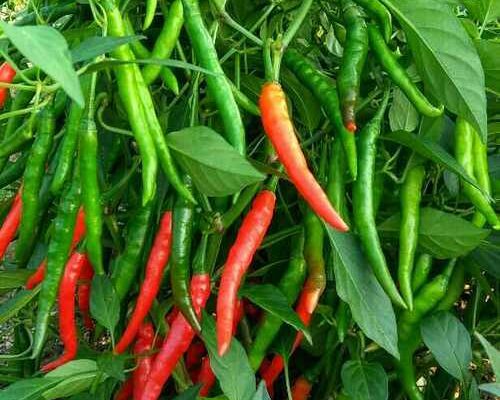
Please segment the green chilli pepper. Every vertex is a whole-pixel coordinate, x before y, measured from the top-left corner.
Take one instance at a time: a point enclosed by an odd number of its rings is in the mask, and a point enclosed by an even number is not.
[[[24,151],[21,155],[16,161],[8,163],[4,168],[0,175],[0,189],[2,189],[8,185],[12,183],[18,179],[23,175],[29,154],[29,151]]]
[[[376,20],[383,34],[385,40],[387,43],[390,39],[392,31],[392,20],[391,15],[389,11],[382,3],[377,0],[354,0],[357,4],[363,8],[370,16]]]
[[[0,144],[0,163],[4,166],[9,156],[17,152],[28,142],[32,139],[33,135],[34,126],[36,121],[36,115],[32,114],[22,125],[18,127],[14,133],[10,136],[4,138],[4,139]]]
[[[425,253],[420,255],[417,259],[413,272],[412,281],[412,289],[415,294],[421,287],[425,283],[426,283],[432,268],[432,262],[433,260],[431,255]]]

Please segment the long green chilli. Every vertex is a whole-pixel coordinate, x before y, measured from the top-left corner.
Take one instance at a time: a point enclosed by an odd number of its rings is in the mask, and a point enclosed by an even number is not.
[[[413,271],[412,282],[412,287],[414,294],[426,283],[432,269],[432,264],[433,260],[431,255],[424,253],[420,254],[415,263],[415,266]]]
[[[358,177],[353,186],[353,209],[354,219],[364,252],[371,266],[376,277],[394,304],[398,305],[399,307],[406,308],[406,304],[399,294],[396,286],[391,276],[380,242],[376,227],[373,205],[373,193],[374,171],[376,155],[376,142],[380,132],[382,118],[388,102],[388,93],[386,93],[382,104],[374,117],[361,131],[358,136],[359,137],[358,148],[359,160]]]
[[[320,102],[335,130],[340,136],[347,158],[347,164],[352,178],[355,180],[357,175],[357,159],[355,138],[353,134],[346,129],[343,122],[339,104],[338,95],[333,82],[319,71],[308,59],[295,50],[289,49],[284,53],[283,62],[308,88]]]
[[[36,121],[36,115],[32,114],[22,125],[21,124],[12,135],[4,138],[4,139],[0,144],[0,163],[4,166],[9,156],[19,151],[26,143],[32,139],[33,135],[34,126]]]
[[[245,154],[246,150],[245,137],[245,131],[239,110],[230,86],[225,77],[224,72],[219,62],[217,54],[211,37],[203,21],[197,0],[183,0],[185,19],[185,25],[193,47],[194,52],[201,66],[209,71],[213,73],[205,77],[208,87],[208,91],[215,102],[219,111],[224,127],[224,132],[227,139],[238,151],[241,154]]]
[[[389,11],[382,3],[377,0],[354,0],[357,4],[363,8],[370,16],[376,20],[383,34],[385,40],[387,43],[390,39],[392,31],[392,20],[391,15]]]

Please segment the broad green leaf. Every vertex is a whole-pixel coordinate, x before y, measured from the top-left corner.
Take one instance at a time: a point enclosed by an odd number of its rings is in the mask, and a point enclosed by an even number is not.
[[[499,396],[500,398],[500,383],[495,382],[493,383],[487,383],[479,385],[479,389],[482,391],[484,391],[491,394],[495,396]]]
[[[19,311],[30,303],[37,295],[40,289],[39,287],[32,290],[21,290],[12,297],[5,301],[0,305],[0,325],[4,324],[8,320],[12,317],[16,315]]]
[[[483,241],[470,255],[473,261],[479,265],[481,269],[487,272],[497,279],[500,279],[500,232],[495,231],[489,236],[487,241]]]
[[[23,286],[26,282],[28,278],[33,272],[32,270],[24,269],[15,269],[11,270],[0,270],[0,291],[14,289]]]
[[[486,87],[494,92],[499,96],[500,94],[500,57],[497,55],[500,54],[500,41],[484,40],[475,40],[474,42],[482,64],[484,70]]]
[[[462,0],[462,2],[474,18],[485,24],[496,19],[500,17],[500,3],[496,0]]]
[[[84,100],[79,80],[76,72],[73,67],[67,43],[63,36],[55,29],[49,26],[31,26],[19,27],[0,21],[0,25],[4,32],[15,47],[28,59],[51,77],[54,81],[58,82],[66,93],[83,108],[84,104]]]
[[[120,304],[113,285],[107,277],[96,275],[92,282],[92,287],[90,303],[90,310],[92,315],[99,323],[105,327],[106,327],[112,334],[120,316]]]
[[[125,364],[127,357],[125,354],[117,355],[110,352],[102,354],[98,356],[97,361],[97,365],[100,371],[104,372],[105,374],[118,380],[125,380],[125,373],[124,375]]]
[[[259,172],[229,144],[218,134],[208,127],[198,126],[171,133],[165,137],[169,146],[173,151],[173,155],[176,159],[191,176],[197,188],[204,194],[208,196],[226,196],[236,193],[246,186],[264,179],[265,175]]]
[[[133,36],[114,37],[110,36],[102,37],[97,36],[88,38],[71,50],[71,57],[73,63],[94,59],[96,57],[109,52],[122,45],[145,38],[145,36],[135,35]]]
[[[296,329],[302,331],[309,342],[311,341],[311,337],[307,329],[294,311],[290,306],[286,298],[278,288],[269,284],[263,284],[261,285],[251,285],[245,286],[238,292],[243,296],[249,299],[253,303],[290,325]]]
[[[484,140],[486,137],[486,100],[484,82],[484,75],[479,58],[472,41],[449,5],[442,1],[428,0],[382,0],[399,21],[403,27],[420,75],[433,95],[451,111],[466,118],[480,133]]]
[[[364,257],[359,243],[351,233],[340,233],[327,226],[326,228],[332,247],[338,257],[339,262],[334,263],[334,269],[337,291],[340,298],[349,304],[353,318],[367,336],[395,357],[399,359],[399,353],[397,345],[397,329],[395,315],[390,300],[376,279],[369,264]]]
[[[489,358],[492,368],[494,374],[498,377],[500,377],[500,351],[497,349],[489,342],[478,332],[475,332],[475,335],[481,343],[487,354]]]
[[[422,322],[420,326],[423,341],[432,353],[441,367],[458,380],[465,382],[469,379],[470,375],[468,368],[472,359],[471,338],[465,326],[453,315],[447,312],[439,312],[425,318]]]
[[[223,393],[227,396],[229,400],[251,400],[256,390],[256,382],[254,373],[250,366],[245,350],[237,340],[233,339],[229,348],[222,358],[218,355],[216,334],[215,331],[215,322],[211,316],[203,312],[202,325],[202,338],[209,354],[210,364],[218,380]]]
[[[252,400],[271,400],[271,399],[267,390],[264,380],[261,380],[253,397],[252,396]]]
[[[420,219],[418,245],[423,251],[439,259],[445,259],[457,257],[467,254],[475,248],[489,235],[490,231],[485,229],[478,228],[470,222],[453,214],[430,208],[422,208],[420,215]],[[399,213],[392,216],[382,223],[377,229],[382,235],[386,235],[390,237],[398,237],[400,226],[400,215]]]
[[[198,397],[199,392],[202,386],[201,384],[196,384],[198,385],[191,386],[175,397],[174,400],[196,400]]]
[[[55,386],[45,391],[42,395],[44,399],[49,400],[59,399],[74,395],[84,391],[85,390],[90,388],[94,382],[97,376],[97,372],[90,372],[88,373],[78,374],[67,378],[62,381]],[[100,377],[101,380],[105,378],[105,375]]]
[[[464,168],[456,161],[454,157],[450,154],[441,146],[437,143],[427,138],[403,131],[397,131],[383,136],[383,138],[403,145],[413,150],[421,156],[426,158],[439,164],[458,175],[467,182],[480,189],[477,184],[474,178],[468,175]]]
[[[362,361],[356,361],[352,360],[346,362],[343,366],[341,372],[341,376],[344,390],[351,400],[388,400],[388,377],[382,365],[375,363],[369,363]]]
[[[56,385],[60,382],[60,379],[52,378],[42,378],[22,379],[8,386],[4,389],[0,391],[0,398],[3,400],[39,400],[42,393],[47,390]]]
[[[419,120],[419,115],[416,109],[400,89],[396,87],[393,92],[393,101],[389,109],[388,115],[389,119],[389,124],[392,131],[398,131],[400,130],[409,132],[413,132],[417,128]]]
[[[50,378],[64,378],[79,374],[83,374],[93,372],[97,372],[98,369],[96,361],[89,359],[77,359],[69,362],[51,371],[44,376]]]

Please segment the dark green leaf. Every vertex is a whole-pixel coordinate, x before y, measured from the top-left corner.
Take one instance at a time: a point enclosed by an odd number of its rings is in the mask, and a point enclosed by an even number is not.
[[[424,319],[420,326],[423,341],[432,353],[442,368],[455,378],[465,382],[470,378],[469,365],[472,359],[471,339],[467,330],[459,320],[449,312],[440,312],[429,316]]]
[[[342,381],[344,389],[350,400],[386,400],[388,397],[388,377],[382,365],[375,363],[370,363],[359,361],[347,361],[343,366],[341,372]]]
[[[484,140],[486,137],[486,101],[483,70],[479,58],[472,42],[462,25],[455,15],[451,6],[444,1],[424,0],[383,0],[383,2],[398,19],[404,30],[419,72],[430,91],[438,99],[451,111],[466,118],[480,133]]]
[[[496,231],[492,231],[494,232],[489,236],[487,241],[483,241],[470,255],[473,261],[479,265],[481,269],[485,270],[487,272],[497,279],[500,279],[500,232]]]
[[[0,391],[0,398],[3,400],[39,400],[43,392],[55,386],[61,380],[54,378],[36,378],[20,380],[8,386],[4,389]]]
[[[498,377],[500,376],[500,351],[497,349],[482,336],[479,332],[475,332],[475,335],[481,343],[487,354],[489,358],[492,368],[494,374]]]
[[[230,347],[224,356],[220,357],[218,354],[215,330],[215,323],[212,317],[204,312],[202,320],[202,337],[210,357],[210,364],[218,380],[222,390],[229,400],[249,400],[254,396],[256,384],[254,372],[251,368],[244,349],[236,339],[232,340]]]
[[[198,394],[202,386],[201,384],[196,384],[198,385],[191,386],[175,397],[174,400],[195,400],[198,398]]]
[[[388,115],[389,119],[389,124],[392,131],[398,131],[400,130],[409,132],[413,132],[417,128],[419,120],[419,115],[416,109],[399,88],[394,89],[393,101],[389,109]]]
[[[420,215],[419,236],[418,243],[420,248],[434,257],[441,259],[445,259],[457,257],[467,254],[479,245],[489,234],[489,230],[479,228],[470,222],[453,214],[430,208],[422,208]],[[400,215],[399,213],[392,216],[378,226],[378,231],[383,235],[391,237],[399,237]]]
[[[167,135],[167,142],[177,160],[190,175],[198,189],[207,196],[226,196],[236,193],[246,186],[264,179],[265,175],[259,173],[256,169],[216,132],[207,127],[199,126],[181,130]]]
[[[340,233],[329,227],[326,227],[333,250],[337,253],[339,262],[334,263],[334,269],[337,291],[340,298],[349,304],[353,318],[368,337],[373,340],[395,357],[399,359],[399,353],[397,345],[397,331],[395,315],[390,301],[375,277],[368,263],[364,257],[359,244],[354,235],[347,233]]]
[[[489,40],[477,40],[474,42],[484,70],[486,87],[500,95],[500,59],[497,54],[500,54],[500,42]]]
[[[241,296],[246,297],[253,303],[295,328],[295,329],[303,332],[306,339],[310,342],[311,338],[307,329],[289,304],[286,298],[278,288],[269,284],[265,284],[261,285],[252,285],[244,286],[240,291]]]
[[[18,50],[35,65],[48,74],[54,81],[59,82],[66,93],[83,108],[84,104],[84,100],[79,80],[77,75],[73,67],[67,43],[63,36],[55,29],[49,26],[31,26],[19,27],[0,21],[0,25],[9,39]]]
[[[479,385],[479,389],[482,391],[484,391],[491,394],[495,396],[500,396],[500,383],[495,382],[493,383],[487,383]]]
[[[119,319],[120,309],[120,304],[113,285],[107,277],[96,275],[92,282],[92,287],[90,303],[90,310],[92,315],[97,321],[111,332],[113,332],[116,325]]]
[[[97,359],[97,365],[100,371],[111,377],[115,378],[122,381],[125,380],[125,376],[124,372],[125,366],[125,362],[127,358],[126,354],[116,355],[109,352],[100,355]]]
[[[14,269],[12,270],[0,270],[0,291],[13,289],[18,288],[24,286],[29,276],[34,272],[26,269]]]
[[[38,287],[32,290],[21,290],[18,292],[11,298],[3,302],[0,306],[0,325],[4,324],[8,320],[12,317],[16,315],[19,311],[27,305],[35,298],[38,293],[40,288]]]
[[[102,37],[97,36],[88,38],[71,50],[71,56],[73,63],[94,59],[96,57],[109,52],[122,45],[138,40],[144,39],[144,36],[137,35],[133,36],[114,37],[110,36]]]

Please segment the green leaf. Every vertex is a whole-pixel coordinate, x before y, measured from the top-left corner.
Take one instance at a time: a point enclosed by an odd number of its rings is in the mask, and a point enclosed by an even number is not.
[[[32,290],[21,290],[12,297],[5,301],[0,305],[0,325],[4,324],[8,320],[12,317],[16,315],[19,311],[30,303],[37,295],[40,289],[39,287]]]
[[[125,368],[125,362],[128,356],[124,354],[117,355],[110,352],[102,354],[98,356],[97,361],[97,365],[100,371],[111,377],[115,378],[124,382],[125,378],[124,370]]]
[[[418,245],[422,251],[428,253],[434,257],[440,259],[445,259],[457,257],[467,254],[475,248],[490,234],[489,230],[479,228],[470,222],[453,214],[444,212],[431,208],[422,208],[420,214],[420,219]],[[380,225],[378,227],[378,231],[383,235],[390,237],[398,237],[400,226],[400,214],[398,213],[390,217]]]
[[[76,72],[73,67],[67,43],[64,37],[54,28],[47,26],[29,26],[19,27],[0,21],[0,25],[11,42],[24,56],[46,73],[55,81],[59,83],[65,92],[77,103],[83,107],[84,105],[84,100],[79,80]]]
[[[198,385],[191,386],[175,397],[174,400],[196,400],[198,397],[199,392],[202,386],[201,384],[196,384]]]
[[[392,131],[398,131],[400,130],[410,132],[414,131],[417,128],[419,120],[419,115],[416,109],[400,89],[396,87],[393,92],[393,100],[388,113],[390,127]]]
[[[73,63],[94,59],[96,57],[109,52],[122,45],[138,40],[144,39],[144,36],[136,35],[132,36],[114,37],[110,36],[102,37],[97,36],[88,38],[71,50],[71,56]]]
[[[489,236],[487,241],[483,241],[470,255],[473,261],[479,265],[481,269],[487,272],[497,279],[500,279],[500,232],[496,231],[492,231],[494,232]]]
[[[209,354],[210,364],[224,394],[231,400],[251,400],[255,392],[256,383],[254,373],[250,365],[245,351],[239,342],[235,339],[232,340],[230,347],[223,357],[218,356],[216,333],[215,332],[215,323],[212,317],[204,312],[202,320],[202,338]]]
[[[426,0],[382,0],[399,21],[404,30],[419,72],[425,83],[435,97],[454,113],[467,119],[480,133],[483,139],[487,138],[486,128],[487,120],[484,75],[479,58],[472,42],[467,33],[449,5],[442,1]]]
[[[471,338],[465,326],[453,315],[447,312],[439,312],[425,318],[421,323],[420,327],[423,341],[432,353],[441,367],[458,380],[465,382],[470,378],[469,365],[472,359]]]
[[[486,87],[494,92],[500,97],[500,59],[497,54],[500,54],[500,42],[489,40],[475,40],[474,42],[482,64],[485,75],[485,79]]]
[[[252,285],[244,286],[239,292],[241,296],[247,297],[250,301],[293,327],[297,330],[302,331],[306,339],[311,343],[311,337],[307,329],[289,304],[283,293],[275,286],[268,284],[261,285]]]
[[[92,282],[92,288],[90,302],[90,310],[92,315],[99,323],[105,327],[112,333],[119,319],[120,309],[120,304],[113,285],[111,281],[107,277],[96,275]]]
[[[83,374],[93,372],[97,372],[98,370],[96,361],[89,359],[79,359],[77,360],[73,360],[61,366],[50,372],[45,375],[46,378],[64,378],[72,376],[79,374]]]
[[[375,363],[369,363],[362,361],[355,361],[351,360],[346,362],[343,366],[341,372],[341,376],[344,389],[350,400],[384,400],[388,399],[388,377],[382,365]]]
[[[28,278],[33,272],[32,270],[24,269],[14,269],[10,270],[0,270],[0,291],[8,290],[18,288],[24,286]]]
[[[464,180],[479,189],[482,190],[477,184],[474,178],[468,175],[464,168],[456,161],[454,157],[447,152],[444,148],[437,143],[427,138],[403,131],[396,131],[382,137],[383,138],[400,144],[410,148],[420,155],[438,164],[439,164],[458,175]]]
[[[271,400],[271,399],[267,390],[266,385],[264,380],[261,380],[253,397],[252,396],[252,400]]]
[[[463,3],[467,8],[473,17],[483,23],[486,24],[491,21],[493,21],[499,17],[500,17],[500,3],[496,0],[462,0]]]
[[[265,176],[258,171],[217,133],[208,127],[198,126],[171,133],[165,137],[176,159],[191,176],[197,188],[204,194],[208,196],[226,196],[236,193],[246,186],[263,180]]]
[[[90,372],[88,373],[78,374],[67,378],[62,381],[55,386],[45,391],[42,395],[44,399],[49,400],[59,399],[74,395],[84,391],[85,390],[90,388],[94,382],[97,376],[97,372]],[[100,379],[104,379],[106,377],[102,375]]]
[[[498,377],[500,377],[500,351],[488,342],[479,332],[474,332],[475,335],[481,343],[487,354],[489,358],[492,368],[494,374]]]
[[[3,400],[39,400],[42,393],[47,390],[56,385],[60,382],[60,379],[43,377],[45,378],[22,379],[8,386],[4,389],[0,391],[0,398]]]
[[[479,385],[479,389],[486,392],[491,394],[495,396],[500,396],[500,383],[495,382],[493,383],[487,383]]]
[[[349,304],[353,318],[367,336],[399,360],[399,353],[397,343],[397,329],[395,315],[390,300],[376,279],[368,263],[364,257],[359,244],[354,235],[347,233],[340,233],[327,226],[327,232],[333,249],[337,254],[339,262],[334,263],[334,269],[337,291],[340,298]]]

